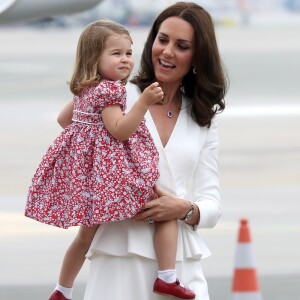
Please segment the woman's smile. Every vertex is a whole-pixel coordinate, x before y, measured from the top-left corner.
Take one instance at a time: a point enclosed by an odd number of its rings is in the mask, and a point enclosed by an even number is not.
[[[163,67],[164,68],[170,69],[174,69],[176,66],[173,64],[166,61],[162,59],[159,59],[159,65]]]

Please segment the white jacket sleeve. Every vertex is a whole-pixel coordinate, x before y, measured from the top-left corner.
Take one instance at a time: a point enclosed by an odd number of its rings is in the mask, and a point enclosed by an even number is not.
[[[192,190],[193,200],[200,210],[200,220],[198,225],[193,229],[202,228],[211,228],[215,226],[221,215],[220,193],[219,186],[218,157],[218,123],[213,119],[211,126],[207,131],[205,143],[199,157],[196,169],[194,174]]]

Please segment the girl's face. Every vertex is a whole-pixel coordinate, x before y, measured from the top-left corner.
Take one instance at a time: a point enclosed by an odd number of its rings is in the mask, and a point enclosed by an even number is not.
[[[160,27],[152,47],[152,61],[156,78],[159,82],[181,84],[183,77],[187,74],[191,67],[194,54],[194,30],[191,24],[184,20],[178,17],[170,17],[161,23]]]
[[[104,48],[99,60],[98,67],[98,73],[101,78],[110,80],[114,81],[119,80],[123,80],[129,76],[134,66],[134,61],[133,61],[131,45],[132,43],[130,38],[126,35],[119,35],[115,34],[108,37],[105,43]]]

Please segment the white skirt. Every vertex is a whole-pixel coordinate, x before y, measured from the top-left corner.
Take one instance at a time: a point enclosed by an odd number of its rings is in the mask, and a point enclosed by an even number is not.
[[[135,255],[131,257],[127,257],[107,255],[95,254],[91,257],[90,271],[88,277],[84,300],[166,300],[165,296],[158,295],[152,292],[153,284],[157,276],[157,263],[155,260]],[[178,279],[187,287],[193,290],[196,295],[196,300],[209,300],[207,283],[204,277],[200,260],[190,259],[176,262],[176,270]]]

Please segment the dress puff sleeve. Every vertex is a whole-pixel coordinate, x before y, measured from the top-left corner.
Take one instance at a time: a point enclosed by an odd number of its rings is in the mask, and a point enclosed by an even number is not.
[[[123,113],[126,108],[126,90],[124,84],[120,81],[115,81],[103,80],[96,86],[95,90],[95,94],[96,100],[99,106],[103,109],[109,106],[113,105],[118,104],[121,106],[121,111],[122,109]]]

